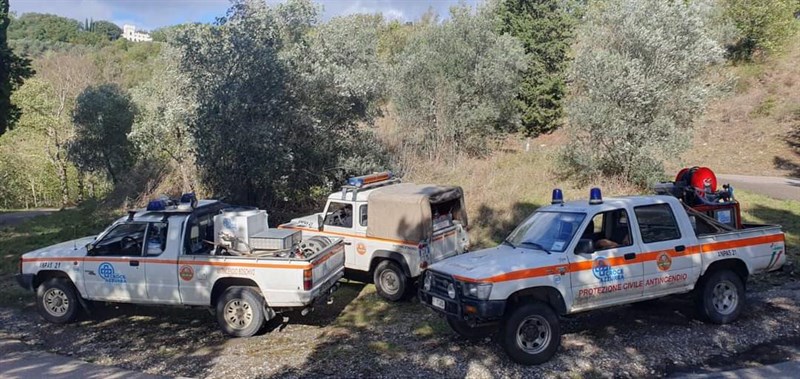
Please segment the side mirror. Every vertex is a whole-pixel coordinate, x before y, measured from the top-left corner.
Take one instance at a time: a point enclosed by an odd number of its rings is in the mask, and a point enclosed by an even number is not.
[[[593,245],[593,241],[590,239],[582,239],[584,238],[580,239],[579,240],[575,249],[575,254],[592,254],[594,251]]]
[[[92,255],[92,251],[95,249],[95,245],[92,243],[90,243],[86,245],[87,253],[87,255]]]

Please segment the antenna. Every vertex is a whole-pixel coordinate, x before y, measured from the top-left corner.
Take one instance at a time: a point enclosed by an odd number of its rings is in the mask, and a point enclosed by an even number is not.
[[[77,229],[76,231],[77,226],[75,225],[72,226],[73,232],[73,250],[77,250],[77,241],[76,243],[77,235]]]

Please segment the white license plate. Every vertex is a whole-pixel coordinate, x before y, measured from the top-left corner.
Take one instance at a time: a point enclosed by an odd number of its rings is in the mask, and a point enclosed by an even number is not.
[[[435,298],[437,297],[432,297],[431,301],[433,306],[444,310],[445,308],[445,302],[443,299]]]

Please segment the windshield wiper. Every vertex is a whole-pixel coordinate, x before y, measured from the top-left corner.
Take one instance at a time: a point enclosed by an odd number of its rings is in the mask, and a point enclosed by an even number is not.
[[[551,252],[539,243],[526,241],[519,244],[521,245],[525,245],[530,246],[536,249],[538,249],[544,251],[548,254],[551,254]]]
[[[508,238],[506,239],[501,243],[504,244],[508,245],[510,246],[515,249],[516,249],[516,247]]]

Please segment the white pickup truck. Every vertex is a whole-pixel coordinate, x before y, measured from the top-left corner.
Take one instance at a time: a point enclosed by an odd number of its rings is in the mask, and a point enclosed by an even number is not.
[[[428,265],[467,251],[469,243],[467,231],[467,216],[462,188],[452,186],[422,185],[401,182],[388,171],[364,176],[351,178],[341,191],[330,195],[323,212],[295,219],[277,228],[289,230],[300,230],[307,234],[344,238],[346,255],[345,264],[347,278],[362,281],[373,280],[379,295],[390,301],[401,300],[405,295],[417,293],[414,282]]]
[[[318,237],[302,240],[300,234],[267,228],[266,212],[253,209],[233,208],[214,200],[195,201],[191,195],[184,204],[171,204],[163,200],[151,202],[146,210],[132,211],[95,237],[87,237],[40,249],[23,255],[17,280],[22,287],[37,292],[37,309],[43,318],[53,323],[67,323],[75,320],[82,306],[90,306],[90,301],[210,307],[215,312],[222,331],[233,336],[250,336],[258,332],[266,321],[285,310],[302,308],[305,315],[316,300],[326,298],[337,286],[337,281],[344,275],[344,246],[341,240]]]
[[[553,204],[539,209],[518,226],[500,246],[461,255],[431,266],[426,272],[419,294],[422,303],[445,317],[453,330],[468,338],[482,336],[500,329],[500,342],[511,359],[521,364],[539,364],[551,358],[559,347],[561,338],[558,316],[694,291],[699,317],[720,324],[736,321],[745,303],[745,284],[750,275],[779,269],[786,260],[784,236],[779,226],[745,225],[738,231],[684,205],[674,196],[643,196],[602,199],[599,189],[593,189],[590,201],[563,202],[560,190],[554,191]]]

